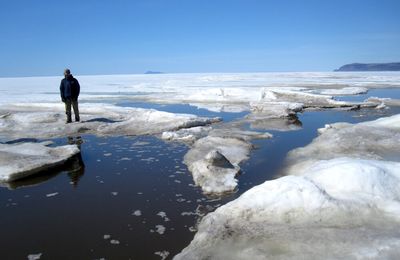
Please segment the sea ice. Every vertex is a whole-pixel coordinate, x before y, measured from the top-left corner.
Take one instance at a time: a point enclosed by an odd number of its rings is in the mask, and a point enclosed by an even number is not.
[[[286,160],[289,166],[286,170],[287,174],[300,175],[303,171],[300,169],[306,168],[311,164],[319,160],[326,160],[344,156],[357,158],[385,160],[394,161],[398,161],[400,157],[400,151],[399,147],[400,141],[400,114],[389,117],[381,118],[376,120],[357,124],[343,123],[337,123],[328,125],[324,128],[317,130],[321,134],[312,141],[313,142],[305,147],[296,149],[290,152]]]
[[[155,232],[156,232],[161,235],[163,235],[166,229],[163,225],[157,225],[155,226],[156,230]]]
[[[31,254],[27,256],[28,260],[39,260],[41,258],[42,254],[43,253],[40,253],[36,254]]]
[[[0,182],[9,182],[35,174],[41,171],[64,163],[66,160],[80,152],[79,148],[75,145],[68,145],[56,147],[48,147],[46,142],[41,143],[27,143],[5,144],[0,144]]]
[[[84,133],[92,133],[98,135],[133,135],[156,134],[161,133],[164,131],[203,126],[220,121],[218,118],[203,118],[192,115],[168,113],[151,109],[131,108],[126,108],[102,104],[83,104],[80,106],[81,118],[81,122],[77,123],[65,124],[64,108],[59,104],[28,104],[11,105],[6,108],[0,108],[0,112],[3,116],[0,119],[0,137],[4,139],[21,138],[45,138],[65,136],[71,136]]]
[[[323,130],[320,135],[308,146],[296,149],[289,154],[288,162],[289,166],[285,173],[295,174],[268,181],[249,190],[240,197],[204,217],[192,242],[174,259],[268,259],[272,258],[285,259],[358,259],[362,258],[387,259],[396,258],[400,252],[400,158],[399,153],[400,115],[354,125],[341,123],[333,124]]]
[[[164,250],[165,251],[158,251],[153,254],[157,255],[161,257],[161,260],[164,260],[168,258],[166,257],[168,257],[170,253],[169,252]]]
[[[251,144],[235,138],[227,138],[208,136],[197,141],[184,157],[184,161],[192,173],[195,184],[200,186],[205,193],[220,193],[234,190],[237,185],[237,181],[235,177],[240,170],[239,163],[248,158],[249,153],[251,148]],[[220,159],[227,162],[225,167],[223,166],[215,165],[215,161]]]
[[[364,87],[344,87],[346,88],[328,89],[323,89],[319,91],[315,91],[318,93],[324,95],[333,95],[338,96],[349,95],[353,95],[364,94],[368,92],[368,89]]]

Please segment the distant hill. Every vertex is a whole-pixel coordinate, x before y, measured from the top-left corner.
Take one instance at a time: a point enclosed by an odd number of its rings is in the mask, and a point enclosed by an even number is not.
[[[347,64],[343,66],[333,71],[400,71],[400,62],[395,62],[397,63],[364,63],[366,64],[361,63],[357,63]]]
[[[143,74],[163,74],[163,72],[155,71],[147,71]]]

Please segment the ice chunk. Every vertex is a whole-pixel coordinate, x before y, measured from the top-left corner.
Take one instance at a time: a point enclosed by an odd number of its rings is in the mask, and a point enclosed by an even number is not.
[[[139,210],[135,210],[132,214],[132,215],[137,216],[141,216],[142,214],[143,213]]]
[[[0,137],[11,139],[12,138],[44,138],[64,136],[70,136],[82,133],[92,133],[98,135],[133,135],[156,134],[168,131],[199,126],[203,126],[220,121],[220,118],[203,118],[192,115],[168,113],[151,109],[129,108],[124,108],[110,105],[100,104],[84,104],[80,105],[81,119],[80,123],[65,124],[65,117],[63,108],[56,104],[18,104],[7,107],[7,116],[0,117]]]
[[[197,141],[189,152],[185,155],[184,160],[185,164],[187,164],[189,169],[192,173],[195,184],[200,186],[205,193],[221,193],[234,190],[237,185],[237,181],[235,177],[240,170],[239,163],[247,158],[251,148],[250,144],[241,140],[233,138],[225,138],[210,136],[208,136]]]
[[[43,253],[40,253],[36,254],[31,254],[27,256],[28,260],[39,260],[41,258],[42,254]]]
[[[164,250],[165,251],[158,251],[153,254],[160,256],[162,260],[168,259],[166,258],[168,257],[170,253],[169,252]]]
[[[79,148],[75,145],[68,145],[56,147],[47,147],[45,143],[18,143],[14,144],[0,144],[0,182],[8,182],[29,176],[38,173],[43,170],[59,165],[65,162],[66,160],[80,152]]]
[[[378,107],[383,105],[394,106],[400,106],[400,101],[399,99],[385,98],[371,97],[367,99],[363,102],[370,103],[372,103],[378,105]]]
[[[380,159],[397,161],[400,156],[400,151],[399,147],[400,141],[400,114],[389,117],[383,118],[373,121],[356,124],[342,123],[331,124],[319,130],[320,135],[310,144],[305,147],[296,149],[288,153],[287,162],[288,166],[287,173],[297,175],[301,172],[300,169],[305,168],[309,165],[318,160],[325,160],[344,156],[368,159]]]
[[[161,138],[165,140],[186,142],[191,143],[192,143],[198,139],[206,136],[212,128],[210,127],[206,127],[201,126],[197,127],[193,127],[184,129],[181,129],[177,131],[169,131],[163,132]]]
[[[289,154],[288,162],[290,165],[284,173],[297,174],[269,181],[250,189],[237,199],[219,208],[214,212],[207,215],[199,224],[198,231],[193,240],[175,259],[268,259],[272,258],[291,259],[358,259],[363,258],[386,259],[395,258],[400,252],[399,230],[400,216],[400,158],[399,154],[400,114],[390,117],[354,125],[345,123],[339,123],[326,126],[319,137],[306,147],[296,149]]]
[[[277,258],[292,259],[340,258],[383,258],[400,253],[399,231],[400,195],[400,163],[393,162],[362,160],[347,158],[339,158],[326,161],[321,161],[308,168],[306,176],[289,176],[266,182],[249,190],[238,199],[219,208],[205,217],[201,222],[194,240],[174,259],[262,259]]]
[[[111,242],[110,243],[114,245],[119,245],[120,243],[120,241],[118,240],[113,239],[109,241]]]
[[[46,197],[53,197],[58,195],[60,193],[56,192],[53,192],[55,193],[46,194]]]
[[[158,225],[154,226],[156,227],[156,232],[161,235],[164,234],[164,233],[166,229],[163,225]]]
[[[364,94],[368,92],[368,89],[364,87],[344,87],[346,88],[328,89],[324,89],[319,91],[315,91],[318,92],[319,94],[326,95],[334,95],[338,96],[349,95],[353,95]]]

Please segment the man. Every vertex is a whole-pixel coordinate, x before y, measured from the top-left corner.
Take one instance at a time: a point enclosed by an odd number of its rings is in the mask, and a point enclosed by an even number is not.
[[[74,111],[75,117],[75,121],[78,122],[80,121],[78,105],[78,98],[80,91],[80,86],[78,80],[73,77],[69,69],[65,69],[64,74],[65,78],[61,81],[60,87],[60,91],[62,102],[66,103],[65,104],[65,108],[67,117],[66,123],[70,123],[72,122],[71,113],[71,107],[72,105]]]

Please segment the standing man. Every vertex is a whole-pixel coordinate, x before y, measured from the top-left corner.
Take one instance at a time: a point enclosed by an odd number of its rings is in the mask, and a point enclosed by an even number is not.
[[[80,86],[78,80],[73,77],[69,69],[65,69],[64,74],[65,78],[61,81],[60,87],[60,91],[62,102],[66,103],[65,104],[65,108],[67,117],[66,123],[70,123],[72,122],[71,113],[71,107],[72,105],[74,111],[75,117],[75,121],[78,122],[80,121],[78,105],[78,98],[80,91]]]

